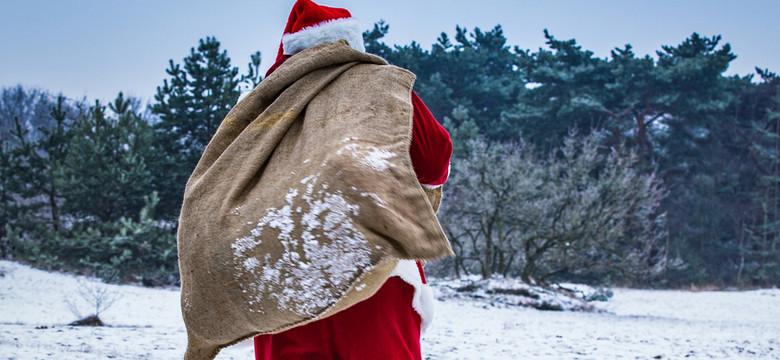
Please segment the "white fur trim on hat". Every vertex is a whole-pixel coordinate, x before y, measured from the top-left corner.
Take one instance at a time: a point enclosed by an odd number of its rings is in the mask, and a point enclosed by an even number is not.
[[[412,302],[412,306],[417,313],[421,316],[422,322],[421,330],[424,332],[430,324],[433,318],[434,312],[434,299],[432,291],[428,284],[423,284],[419,270],[414,260],[399,260],[398,264],[391,275],[400,277],[405,282],[413,286],[415,290]]]
[[[341,18],[316,24],[316,25],[307,27],[297,32],[283,35],[282,40],[284,54],[289,55],[293,55],[307,48],[320,44],[334,42],[345,38],[352,48],[362,52],[365,51],[361,28],[359,22],[353,18]]]

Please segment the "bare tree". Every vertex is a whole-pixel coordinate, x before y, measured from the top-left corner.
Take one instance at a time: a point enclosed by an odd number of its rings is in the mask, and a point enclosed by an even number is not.
[[[17,119],[26,130],[30,131],[32,140],[36,140],[41,135],[38,129],[50,127],[54,125],[54,121],[51,116],[51,108],[55,103],[55,97],[44,91],[33,88],[27,89],[20,85],[12,87],[2,88],[0,91],[0,140],[10,142],[14,140],[9,133],[15,126],[15,119]]]
[[[530,195],[524,191],[532,189],[534,185],[519,186],[520,182],[530,181],[541,178],[536,173],[542,169],[530,166],[532,162],[527,159],[528,152],[524,152],[519,144],[511,143],[490,145],[481,140],[467,142],[468,151],[464,158],[453,160],[453,173],[447,186],[447,198],[441,213],[442,224],[452,242],[457,255],[454,265],[457,274],[462,270],[467,273],[476,266],[482,277],[487,278],[496,272],[505,276],[516,263],[521,250],[518,246],[521,242],[524,219],[517,215],[523,212],[524,200]]]
[[[633,168],[638,158],[632,153],[620,153],[599,148],[596,135],[581,138],[571,133],[563,147],[546,156],[537,155],[530,147],[512,143],[489,144],[482,140],[469,141],[467,155],[453,161],[453,172],[440,218],[458,256],[454,262],[455,272],[477,270],[485,278],[495,274],[519,276],[528,283],[545,283],[561,274],[613,274],[626,278],[645,278],[659,275],[666,263],[662,246],[665,235],[665,217],[658,210],[665,193],[655,176],[640,173]]]
[[[71,312],[77,317],[81,319],[71,324],[80,325],[102,325],[100,318],[101,314],[109,309],[119,297],[116,293],[111,291],[110,287],[106,284],[95,281],[90,281],[79,278],[78,283],[77,294],[80,300],[74,299],[70,296],[65,298],[65,302]],[[82,307],[86,307],[87,313],[92,312],[92,314],[82,319]]]

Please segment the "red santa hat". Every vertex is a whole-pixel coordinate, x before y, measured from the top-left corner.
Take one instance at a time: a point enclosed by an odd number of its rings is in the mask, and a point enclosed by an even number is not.
[[[353,18],[348,10],[341,8],[336,8],[318,5],[310,0],[297,0],[291,11],[284,32],[275,63],[269,70],[268,75],[288,58],[296,53],[313,46],[324,43],[333,42],[345,38],[352,48],[361,51],[365,51],[361,28],[357,20]]]

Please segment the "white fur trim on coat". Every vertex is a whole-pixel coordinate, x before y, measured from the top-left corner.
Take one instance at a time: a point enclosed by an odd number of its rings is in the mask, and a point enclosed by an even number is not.
[[[391,276],[398,276],[405,282],[411,285],[416,289],[412,301],[412,305],[416,312],[421,316],[422,321],[421,328],[423,333],[430,324],[433,318],[434,312],[434,297],[429,285],[423,283],[415,260],[400,260],[397,265]]]
[[[352,18],[343,18],[324,22],[311,26],[305,28],[297,32],[283,35],[282,40],[284,54],[291,55],[313,46],[325,43],[335,42],[341,39],[346,39],[352,48],[364,52],[365,48],[362,35],[362,31],[358,21]]]

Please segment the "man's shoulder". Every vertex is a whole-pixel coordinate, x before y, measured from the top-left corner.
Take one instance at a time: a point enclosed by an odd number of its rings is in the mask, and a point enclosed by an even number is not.
[[[361,63],[354,66],[339,76],[349,81],[350,86],[357,86],[368,91],[371,89],[382,90],[391,90],[386,88],[392,84],[398,84],[406,91],[411,92],[412,86],[416,78],[415,74],[408,70],[394,65],[366,63]]]

